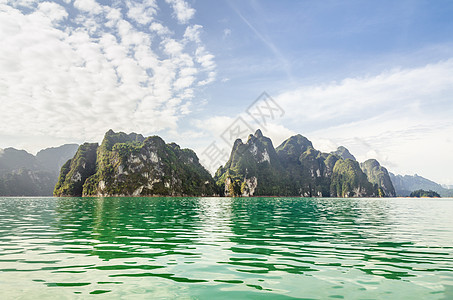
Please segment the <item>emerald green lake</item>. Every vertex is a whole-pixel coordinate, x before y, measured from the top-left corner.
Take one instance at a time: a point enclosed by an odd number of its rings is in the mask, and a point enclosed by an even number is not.
[[[285,299],[296,298],[321,299],[453,299],[453,199],[342,199],[308,198],[0,198],[0,275],[1,299],[71,299],[75,298],[174,299]]]

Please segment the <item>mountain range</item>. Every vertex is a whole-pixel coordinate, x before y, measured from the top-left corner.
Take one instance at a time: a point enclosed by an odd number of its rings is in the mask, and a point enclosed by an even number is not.
[[[58,178],[61,166],[69,159],[73,157],[78,148],[78,144],[66,144],[59,147],[43,149],[35,156],[23,150],[19,150],[12,148],[8,148],[0,150],[0,196],[51,196]]]
[[[413,175],[395,175],[392,173],[390,173],[390,177],[394,185],[396,192],[397,196],[408,197],[414,191],[422,189],[423,190],[431,190],[436,192],[443,197],[453,197],[453,189],[446,188],[435,182],[425,178],[416,174],[412,176]]]
[[[69,144],[54,148],[49,148],[39,151],[35,156],[23,150],[8,148],[0,150],[0,196],[107,196],[292,196],[315,197],[384,197],[409,196],[412,191],[421,189],[434,191],[444,196],[453,196],[453,191],[418,175],[395,175],[391,173],[374,158],[361,163],[342,145],[336,151],[325,153],[315,149],[311,141],[300,134],[290,137],[275,149],[271,140],[259,130],[249,136],[246,142],[239,139],[235,141],[228,162],[217,170],[213,178],[201,164],[195,152],[189,149],[181,149],[176,143],[166,143],[158,136],[144,137],[140,134],[109,131],[105,135],[102,143]]]

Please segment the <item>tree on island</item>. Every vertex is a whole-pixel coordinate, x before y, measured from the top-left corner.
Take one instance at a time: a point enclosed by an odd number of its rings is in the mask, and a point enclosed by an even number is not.
[[[410,197],[416,197],[418,198],[423,197],[440,198],[440,195],[436,192],[431,190],[427,191],[421,189],[419,190],[413,191],[410,195]]]

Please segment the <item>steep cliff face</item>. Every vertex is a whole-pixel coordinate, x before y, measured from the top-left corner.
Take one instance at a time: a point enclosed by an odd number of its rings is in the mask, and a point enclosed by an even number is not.
[[[375,187],[378,196],[385,197],[395,197],[396,193],[388,172],[387,169],[380,165],[378,161],[374,159],[370,159],[360,164],[360,166],[363,171],[367,176],[368,180],[375,185]]]
[[[250,135],[245,145],[240,139],[235,141],[230,158],[224,167],[220,167],[216,173],[215,179],[223,192],[226,196],[238,196],[243,194],[248,196],[267,195],[280,195],[284,192],[282,188],[283,183],[282,172],[282,168],[276,152],[270,139],[263,136],[260,130],[257,130],[254,135]]]
[[[337,155],[341,158],[345,160],[348,159],[350,159],[356,161],[356,158],[350,153],[348,149],[343,146],[339,146],[336,151],[335,151],[331,153]]]
[[[334,167],[331,182],[331,196],[336,197],[368,197],[376,196],[375,189],[372,183],[369,182],[365,173],[361,169],[359,163],[350,159],[343,160],[341,159],[336,162]]]
[[[86,180],[96,172],[96,161],[98,145],[97,143],[85,143],[79,147],[74,157],[66,162],[61,169],[59,178],[54,190],[54,196],[82,196],[83,186]]]
[[[82,182],[82,189],[68,189],[60,193],[57,184],[56,195],[77,196],[150,196],[154,195],[191,196],[201,196],[216,195],[217,188],[210,174],[201,165],[195,153],[188,149],[182,149],[174,143],[166,144],[160,137],[156,136],[145,138],[141,135],[133,133],[129,134],[108,131],[102,143],[95,151],[95,160],[90,162],[90,167],[93,172],[87,176],[78,176]],[[81,165],[70,162],[62,168],[62,177],[66,178],[65,182],[74,182],[74,177]]]
[[[308,197],[315,196],[330,196],[330,179],[335,163],[339,158],[335,155],[323,153],[314,149],[312,143],[307,139],[300,135],[296,135],[283,142],[276,150],[279,158],[285,170],[285,176],[288,187],[289,195],[296,195]]]

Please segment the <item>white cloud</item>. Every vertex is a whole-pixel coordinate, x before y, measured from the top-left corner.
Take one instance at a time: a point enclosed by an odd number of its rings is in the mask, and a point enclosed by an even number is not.
[[[286,112],[285,117],[286,124],[311,138],[315,145],[319,142],[325,149],[331,151],[337,146],[344,145],[361,161],[370,158],[375,158],[392,171],[405,174],[417,173],[440,182],[446,182],[446,178],[453,178],[447,173],[453,166],[453,162],[445,159],[453,152],[453,142],[449,139],[453,134],[453,122],[451,118],[453,111],[452,99],[453,91],[453,59],[411,69],[397,69],[364,78],[349,78],[340,82],[319,86],[302,87],[274,97]]]
[[[196,25],[188,26],[185,31],[184,36],[188,41],[191,41],[199,43],[202,40],[200,39],[201,29],[204,28],[200,25],[194,24]]]
[[[64,19],[68,16],[68,14],[65,9],[61,6],[55,3],[47,2],[42,2],[44,3],[40,3],[38,7],[41,12],[46,16],[55,21],[60,21]]]
[[[75,0],[73,4],[76,8],[82,11],[95,14],[98,14],[102,12],[102,7],[95,1],[97,0]]]
[[[158,35],[162,36],[166,36],[171,34],[172,32],[168,29],[169,28],[164,26],[160,23],[154,22],[150,25],[150,30],[157,33]]]
[[[78,141],[99,140],[108,129],[154,134],[163,130],[176,130],[180,117],[190,113],[198,83],[210,77],[210,73],[215,71],[200,62],[192,49],[203,46],[201,40],[189,40],[182,34],[173,34],[168,27],[152,20],[153,15],[160,12],[154,1],[136,2],[129,1],[126,9],[102,5],[95,1],[77,0],[73,5],[80,10],[67,14],[71,8],[45,1],[38,3],[29,2],[31,10],[23,11],[15,5],[0,4],[0,79],[0,137],[13,136],[30,136],[31,131],[34,136],[50,136],[57,140]],[[199,27],[185,24],[180,32],[184,32],[187,26]],[[148,27],[158,33],[157,37]],[[205,56],[210,54],[205,49]]]
[[[179,55],[182,53],[184,47],[183,44],[173,39],[169,39],[171,38],[167,39],[163,42],[164,52],[165,50],[166,54],[174,56]]]
[[[195,9],[191,8],[186,1],[182,0],[166,0],[167,3],[171,4],[172,7],[174,11],[174,14],[178,21],[179,22],[183,24],[187,23],[193,17],[195,13]]]
[[[415,69],[403,70],[394,70],[371,77],[365,78],[352,78],[346,79],[339,83],[333,83],[321,86],[310,86],[287,92],[278,96],[278,101],[287,108],[288,115],[294,119],[302,117],[309,122],[321,120],[325,122],[329,121],[344,122],[372,117],[391,110],[412,111],[417,111],[420,106],[429,106],[436,105],[449,100],[449,95],[453,89],[453,59]]]
[[[158,7],[155,0],[132,1],[130,0],[126,2],[128,7],[128,11],[127,16],[132,19],[139,24],[146,25],[152,22],[153,18],[157,11]]]

